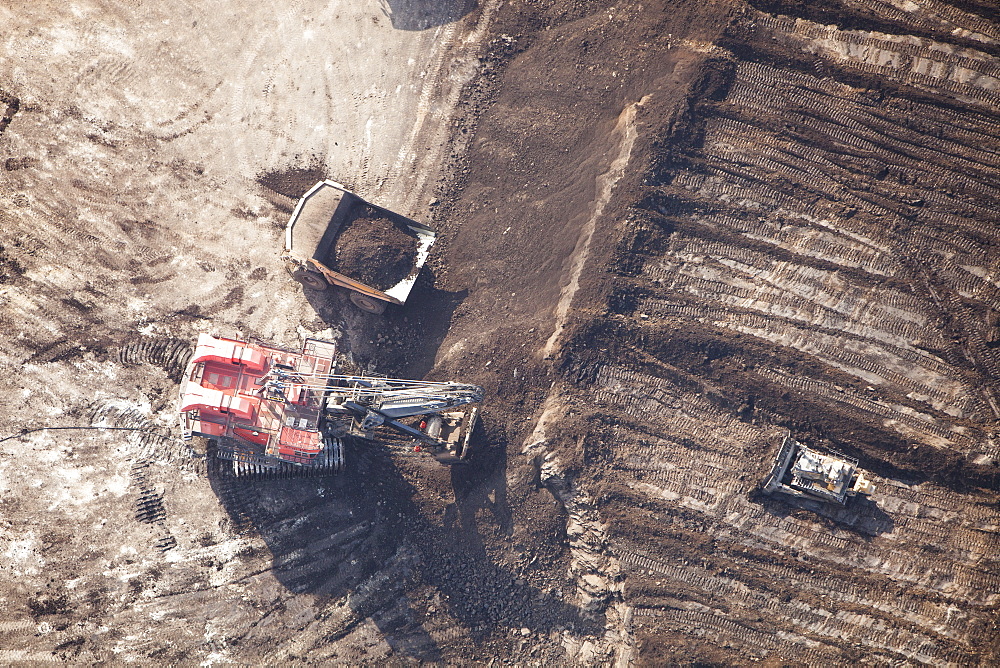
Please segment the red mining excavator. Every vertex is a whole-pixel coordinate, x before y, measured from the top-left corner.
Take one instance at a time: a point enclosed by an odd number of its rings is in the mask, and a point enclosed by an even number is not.
[[[307,338],[300,353],[254,340],[242,341],[201,334],[181,385],[180,406],[185,439],[197,435],[216,442],[215,455],[225,473],[242,476],[269,477],[333,473],[344,468],[344,439],[351,437],[374,440],[387,431],[412,439],[416,451],[427,451],[444,464],[462,463],[468,457],[470,438],[476,421],[483,392],[478,386],[448,382],[428,382],[336,373],[336,344]]]

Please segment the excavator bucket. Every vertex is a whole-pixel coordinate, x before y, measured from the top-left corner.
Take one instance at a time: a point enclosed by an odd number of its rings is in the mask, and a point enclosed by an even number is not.
[[[440,450],[433,454],[440,463],[451,464],[465,463],[471,453],[470,442],[478,420],[479,410],[478,406],[469,406],[464,410],[442,413],[432,421],[428,421],[428,435],[432,435],[441,442]],[[433,423],[440,425],[435,430],[435,434],[430,434]]]

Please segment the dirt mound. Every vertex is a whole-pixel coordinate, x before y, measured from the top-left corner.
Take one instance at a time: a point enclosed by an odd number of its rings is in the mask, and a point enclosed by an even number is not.
[[[335,270],[381,290],[387,290],[408,276],[416,261],[417,244],[414,236],[375,211],[369,210],[350,221],[340,233],[335,246]]]
[[[326,178],[324,169],[320,166],[312,166],[307,168],[294,168],[281,171],[266,172],[258,177],[258,182],[262,185],[277,193],[297,200],[319,181]]]

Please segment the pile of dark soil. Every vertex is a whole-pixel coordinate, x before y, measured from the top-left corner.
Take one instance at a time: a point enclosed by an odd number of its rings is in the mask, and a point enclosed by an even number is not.
[[[277,193],[297,200],[319,181],[325,179],[326,175],[322,166],[312,166],[307,168],[296,168],[279,171],[267,172],[258,176],[258,182],[262,185]]]
[[[380,290],[387,290],[407,277],[411,272],[416,260],[417,243],[414,235],[392,221],[379,215],[376,210],[366,210],[346,224],[336,240],[333,269]]]

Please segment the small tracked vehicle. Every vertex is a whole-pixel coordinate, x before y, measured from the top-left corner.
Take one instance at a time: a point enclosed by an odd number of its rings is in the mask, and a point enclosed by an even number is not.
[[[764,485],[764,491],[771,493],[781,493],[800,498],[805,498],[842,505],[846,504],[848,498],[858,495],[869,496],[874,490],[874,486],[858,468],[858,460],[840,454],[819,452],[800,443],[787,434],[777,455],[773,468]]]

